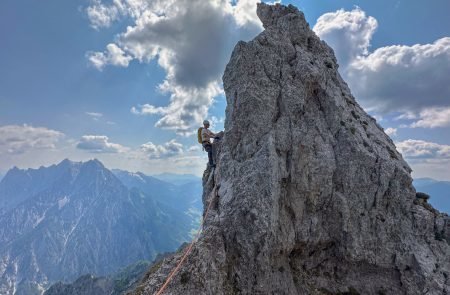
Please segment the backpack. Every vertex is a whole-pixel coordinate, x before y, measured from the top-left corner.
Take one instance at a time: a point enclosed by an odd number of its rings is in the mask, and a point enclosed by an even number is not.
[[[198,139],[198,143],[201,144],[203,143],[202,138],[202,133],[201,135],[203,128],[204,127],[200,127],[199,129],[198,127],[198,133],[197,131]]]

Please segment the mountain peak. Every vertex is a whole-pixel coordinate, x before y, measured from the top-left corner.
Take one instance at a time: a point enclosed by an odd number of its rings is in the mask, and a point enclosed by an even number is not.
[[[227,102],[224,139],[217,146],[217,167],[206,171],[203,180],[205,209],[212,202],[201,238],[165,292],[172,294],[417,294],[450,292],[447,276],[450,271],[450,219],[416,198],[409,167],[381,127],[357,103],[350,90],[339,74],[333,50],[310,30],[301,12],[292,6],[258,4],[258,14],[266,29],[251,41],[237,43],[223,76],[223,83]],[[177,254],[150,275],[140,290],[147,294],[155,293],[182,254]]]
[[[15,175],[19,173],[22,173],[26,170],[18,168],[17,166],[13,166],[11,169],[9,169],[5,175],[6,178],[6,176]]]
[[[61,161],[58,165],[71,165],[75,163],[75,162],[72,161],[67,158],[65,158],[65,159]]]
[[[95,158],[90,160],[89,160],[86,162],[84,163],[91,165],[98,165],[104,167],[103,163],[99,160]]]
[[[279,4],[272,5],[261,2],[257,4],[257,15],[263,24],[263,28],[267,29],[273,26],[279,26],[281,22],[288,22],[292,23],[294,19],[297,24],[296,30],[303,27],[308,24],[307,23],[302,12],[298,10],[298,8],[292,5],[287,6]],[[298,24],[302,24],[299,27]],[[282,19],[286,19],[285,21]]]
[[[21,177],[25,176],[27,170],[21,169],[16,166],[13,167],[7,171],[4,177],[4,179],[9,179],[17,177]]]
[[[82,163],[82,167],[92,169],[99,169],[101,170],[106,169],[102,162],[97,159],[92,159]]]

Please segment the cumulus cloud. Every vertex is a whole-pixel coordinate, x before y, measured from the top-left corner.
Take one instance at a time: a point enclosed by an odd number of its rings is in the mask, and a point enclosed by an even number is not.
[[[355,94],[360,95],[368,107],[385,113],[394,110],[405,112],[419,112],[424,109],[433,106],[448,106],[450,101],[450,86],[448,82],[448,75],[450,71],[450,38],[446,37],[438,40],[432,44],[408,46],[392,46],[380,48],[366,57],[361,57],[353,61],[348,69],[347,75]]]
[[[425,109],[418,114],[419,119],[411,124],[410,127],[416,128],[420,127],[424,128],[428,128],[445,127],[450,126],[450,107],[444,107],[440,108],[436,107],[437,108],[429,108]],[[415,119],[416,117],[412,118]]]
[[[105,52],[96,52],[89,54],[90,61],[96,68],[101,69],[107,64],[126,66],[132,58],[146,63],[155,59],[166,73],[166,77],[159,87],[160,91],[169,95],[170,99],[168,106],[156,107],[149,104],[132,108],[132,113],[144,115],[158,115],[162,117],[156,123],[157,127],[173,130],[180,134],[189,135],[195,126],[205,118],[214,97],[222,93],[220,79],[233,47],[238,40],[250,38],[262,29],[261,25],[256,15],[256,0],[172,0],[168,1],[116,0],[108,7],[101,2],[94,2],[91,11],[108,11],[116,7],[119,15],[130,17],[134,20],[134,25],[127,27],[126,31],[118,35],[115,46],[123,51],[117,51],[123,62],[114,62],[109,49]],[[92,25],[97,24],[102,17],[91,18],[88,12]],[[110,22],[104,21],[105,26]]]
[[[83,135],[77,145],[75,146],[79,149],[85,150],[96,153],[120,153],[125,152],[129,149],[119,144],[109,142],[109,137],[102,135]]]
[[[20,154],[37,149],[54,149],[56,144],[64,135],[64,134],[58,131],[41,127],[35,127],[27,125],[7,125],[5,126],[0,126],[0,153]]]
[[[253,25],[260,26],[260,21],[256,14],[256,3],[261,1],[249,0],[240,0],[235,2],[236,3],[231,9],[233,15],[236,22],[239,26]],[[282,2],[281,1],[274,1],[276,2]]]
[[[433,158],[450,159],[450,145],[444,145],[436,143],[419,140],[410,139],[396,143],[396,146],[401,153],[402,153],[405,158],[409,158],[413,159],[418,158]]]
[[[174,130],[179,134],[184,135],[189,135],[195,132],[193,124],[197,125],[201,123],[206,116],[208,109],[212,102],[212,98],[218,95],[221,91],[219,84],[215,82],[210,85],[206,88],[186,88],[179,86],[174,86],[167,83],[161,85],[162,92],[170,93],[170,102],[168,106],[162,107],[156,107],[150,104],[146,104],[131,108],[131,112],[138,115],[153,115],[158,114],[163,116],[161,117],[154,126]]]
[[[104,27],[109,27],[114,21],[118,19],[119,15],[119,12],[116,6],[114,5],[107,6],[102,4],[99,0],[94,0],[92,6],[89,6],[86,10],[86,12],[93,28],[98,29]]]
[[[115,44],[111,43],[106,46],[106,52],[88,52],[87,56],[92,65],[99,70],[101,70],[108,64],[117,66],[126,67],[130,64],[129,63],[133,58],[125,53],[122,49]]]
[[[431,177],[436,179],[449,180],[450,170],[450,145],[440,144],[434,142],[430,142],[422,140],[408,139],[408,140],[397,142],[396,145],[398,149],[413,168],[413,174],[414,178],[419,177]]]
[[[450,106],[450,85],[447,80],[450,72],[450,38],[446,37],[438,40],[431,44],[418,44],[411,46],[396,45],[379,48],[372,52],[369,51],[370,41],[377,27],[377,21],[373,18],[368,16],[359,8],[349,12],[341,10],[332,13],[328,13],[320,17],[314,29],[318,35],[330,44],[335,50],[338,60],[341,65],[341,72],[356,96],[368,110],[386,114],[390,112],[401,112],[406,114],[410,117],[430,108]],[[430,127],[434,125],[423,122],[424,126]]]
[[[149,5],[162,0],[113,0],[112,3],[106,4],[99,0],[92,0],[90,6],[86,8],[86,13],[90,21],[92,27],[96,29],[106,28],[112,25],[116,21],[120,19],[125,17],[129,17],[138,18],[142,12],[146,10]]]
[[[327,13],[319,17],[313,29],[319,37],[327,41],[327,42],[334,50],[339,62],[344,66],[348,65],[357,57],[367,55],[372,37],[378,26],[378,21],[374,18],[366,15],[364,11],[359,8],[357,8],[351,11],[346,11],[342,9],[332,13]]]
[[[183,144],[179,143],[174,139],[162,145],[157,145],[151,142],[146,143],[142,145],[141,146],[141,151],[150,159],[166,158],[169,157],[181,154],[183,153]]]

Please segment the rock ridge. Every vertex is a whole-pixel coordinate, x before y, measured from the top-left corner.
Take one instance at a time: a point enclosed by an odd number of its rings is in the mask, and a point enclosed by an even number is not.
[[[214,199],[213,209],[206,218],[204,231],[185,263],[168,287],[165,294],[448,294],[450,290],[450,219],[422,200],[417,200],[408,165],[384,131],[358,104],[338,72],[338,65],[332,49],[314,34],[300,11],[293,6],[270,5],[259,3],[256,11],[266,29],[250,42],[239,42],[235,47],[223,77],[227,102],[224,138],[217,147],[217,169],[205,171],[203,200],[205,207]],[[134,294],[154,294],[182,255],[177,253],[152,270]]]

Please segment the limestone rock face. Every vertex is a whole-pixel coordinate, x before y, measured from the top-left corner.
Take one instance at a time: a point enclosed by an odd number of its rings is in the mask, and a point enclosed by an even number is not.
[[[211,199],[214,203],[206,219],[202,236],[164,294],[448,294],[450,290],[449,216],[440,213],[424,202],[417,201],[409,167],[381,127],[360,107],[337,71],[338,66],[332,49],[311,31],[302,13],[292,6],[258,4],[257,13],[266,29],[250,42],[240,42],[236,45],[223,77],[227,103],[224,139],[220,142],[217,168],[204,174],[204,204],[206,209]],[[159,269],[153,269],[135,294],[154,294],[180,257],[179,253],[164,262]]]

